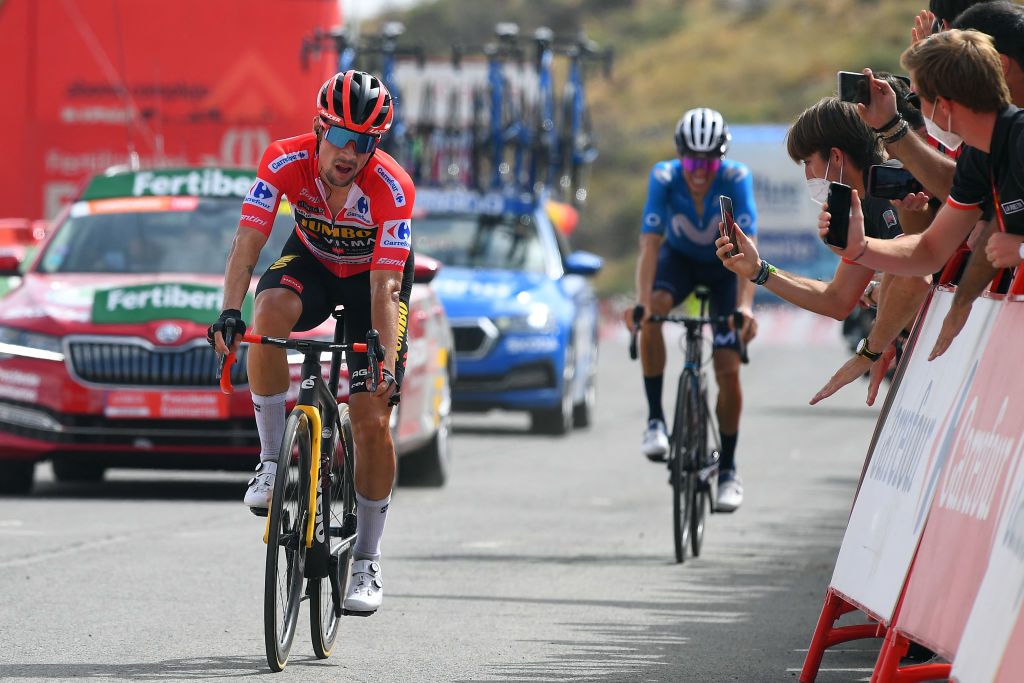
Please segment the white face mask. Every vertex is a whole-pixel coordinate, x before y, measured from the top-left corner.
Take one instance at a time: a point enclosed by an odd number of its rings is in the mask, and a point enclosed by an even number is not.
[[[963,138],[950,130],[944,130],[937,125],[933,119],[935,111],[937,107],[937,102],[933,102],[933,110],[931,114],[925,121],[926,129],[929,135],[938,141],[951,151],[956,150],[963,142]],[[951,111],[947,120],[947,129],[951,127]]]
[[[811,200],[821,206],[827,199],[829,187],[832,181],[827,179],[830,162],[830,158],[826,163],[825,178],[811,178],[806,180]],[[844,161],[841,161],[840,183],[841,181]]]

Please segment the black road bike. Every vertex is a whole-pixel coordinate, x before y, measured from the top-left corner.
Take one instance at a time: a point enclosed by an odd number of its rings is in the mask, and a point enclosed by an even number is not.
[[[354,476],[355,453],[348,404],[336,401],[342,353],[368,353],[368,388],[373,392],[381,376],[380,362],[384,356],[377,331],[369,330],[366,343],[344,344],[343,311],[335,310],[336,327],[333,342],[244,334],[244,343],[268,345],[298,351],[304,355],[298,399],[287,419],[264,537],[267,548],[264,601],[264,628],[267,662],[275,673],[285,668],[295,633],[301,601],[309,600],[312,643],[317,658],[329,658],[336,641],[342,615],[367,616],[371,613],[345,611],[343,607],[357,527]],[[231,394],[230,369],[235,354],[227,355],[220,377],[222,391]],[[322,353],[330,353],[329,381],[324,382],[321,361]],[[225,328],[225,342],[230,346],[234,331]]]
[[[676,562],[684,563],[688,544],[695,558],[701,553],[707,512],[714,513],[718,482],[720,439],[715,414],[708,406],[707,377],[704,367],[704,326],[722,324],[731,318],[738,338],[743,319],[742,314],[712,318],[707,315],[710,292],[701,286],[695,292],[700,308],[699,316],[652,316],[647,320],[652,323],[672,322],[685,325],[685,361],[679,379],[667,464],[670,473],[669,482],[672,488],[674,546]],[[633,312],[634,327],[630,343],[630,358],[637,359],[637,338],[644,311],[639,305]],[[743,363],[749,362],[745,346],[740,339],[739,352]]]

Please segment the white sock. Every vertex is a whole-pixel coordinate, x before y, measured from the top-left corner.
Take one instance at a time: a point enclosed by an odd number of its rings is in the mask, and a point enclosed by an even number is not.
[[[369,500],[356,491],[357,509],[357,536],[354,551],[355,559],[360,560],[366,559],[375,561],[380,559],[380,543],[384,530],[391,494],[380,500]]]
[[[286,392],[269,396],[259,396],[252,393],[252,399],[261,446],[260,461],[277,461],[283,435],[286,420],[285,411]]]

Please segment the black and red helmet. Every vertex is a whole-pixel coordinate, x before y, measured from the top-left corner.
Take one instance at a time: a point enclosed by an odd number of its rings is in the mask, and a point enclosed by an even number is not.
[[[393,100],[385,85],[377,78],[365,72],[354,70],[338,73],[327,80],[319,90],[317,98],[317,112],[325,124],[345,128],[352,131],[379,136],[388,131],[392,124],[394,116]]]

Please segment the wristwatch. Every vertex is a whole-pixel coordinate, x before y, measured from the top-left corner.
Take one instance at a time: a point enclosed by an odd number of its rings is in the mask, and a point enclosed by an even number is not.
[[[866,358],[872,362],[879,360],[882,356],[882,352],[874,352],[869,349],[868,344],[868,339],[865,337],[858,342],[855,352],[858,355]]]

